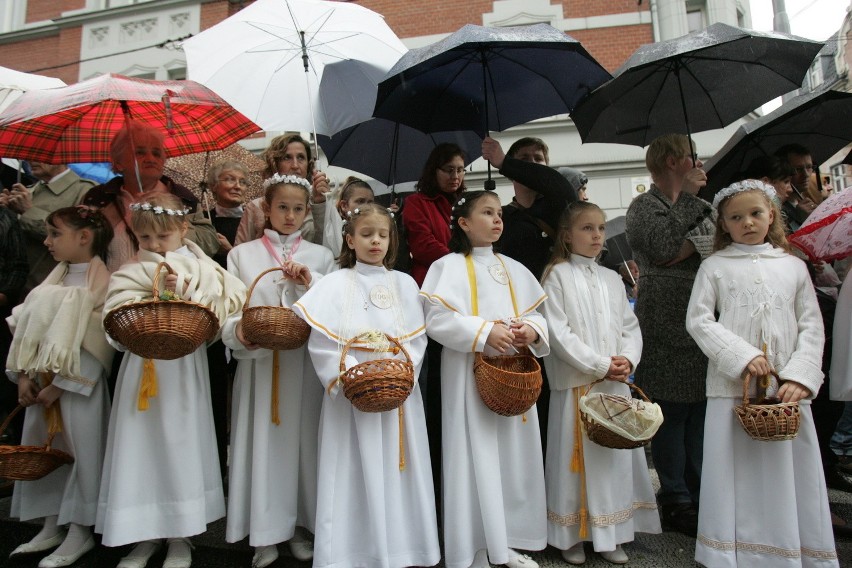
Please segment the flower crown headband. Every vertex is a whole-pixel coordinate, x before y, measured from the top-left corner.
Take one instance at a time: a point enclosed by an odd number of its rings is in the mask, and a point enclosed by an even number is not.
[[[450,227],[452,230],[453,222],[455,221],[455,217],[456,209],[464,205],[465,201],[464,196],[455,202],[452,206],[451,210],[450,223]]]
[[[356,217],[362,213],[363,212],[358,208],[348,210],[346,216],[347,216],[346,223],[350,222]],[[392,220],[394,217],[394,212],[390,208],[386,208],[387,212]]]
[[[760,180],[752,179],[747,179],[742,181],[736,182],[724,188],[717,193],[713,199],[712,206],[717,210],[720,203],[725,199],[739,193],[747,191],[758,190],[763,191],[771,201],[776,197],[776,192],[773,186]]]
[[[174,209],[165,208],[161,206],[157,206],[147,202],[142,202],[140,203],[132,203],[130,206],[131,211],[150,211],[157,215],[164,214],[172,216],[184,216],[190,212],[190,208]]]
[[[276,173],[264,180],[262,185],[264,190],[273,185],[282,184],[292,184],[301,186],[310,192],[312,189],[311,183],[306,179],[302,177],[294,175],[283,175]]]
[[[80,204],[75,207],[76,211],[79,218],[88,221],[94,228],[102,228],[105,222],[105,218],[98,207],[91,206]]]

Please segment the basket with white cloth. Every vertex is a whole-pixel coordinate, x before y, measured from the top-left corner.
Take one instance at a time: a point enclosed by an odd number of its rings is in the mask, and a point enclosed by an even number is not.
[[[656,433],[663,421],[663,414],[659,405],[651,402],[640,388],[632,384],[627,383],[631,390],[636,391],[642,398],[638,398],[596,391],[592,393],[592,388],[606,379],[598,379],[590,384],[586,392],[579,400],[579,409],[582,421],[588,437],[592,442],[605,447],[616,449],[632,449],[647,445]]]

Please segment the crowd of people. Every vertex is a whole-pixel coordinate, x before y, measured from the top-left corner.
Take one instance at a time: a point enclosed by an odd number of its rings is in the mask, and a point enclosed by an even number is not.
[[[23,445],[40,445],[49,437],[76,460],[38,480],[15,482],[11,515],[22,520],[44,519],[39,532],[11,555],[47,553],[39,567],[69,566],[96,546],[131,546],[117,568],[142,568],[165,545],[164,568],[190,568],[193,537],[224,516],[227,542],[249,541],[253,568],[272,565],[285,542],[292,556],[320,567],[419,566],[536,568],[527,552],[554,546],[570,565],[582,565],[591,551],[613,564],[625,564],[636,533],[681,532],[696,538],[695,559],[704,566],[838,566],[833,533],[849,529],[829,508],[827,486],[852,490],[843,472],[852,472],[852,407],[829,400],[825,378],[840,401],[852,390],[848,349],[830,350],[831,338],[848,346],[852,298],[844,267],[798,258],[785,239],[825,195],[807,188],[813,169],[808,149],[792,145],[754,163],[709,203],[697,196],[708,180],[691,142],[683,135],[665,135],[650,143],[645,161],[654,183],[626,211],[626,232],[634,261],[607,264],[606,215],[588,192],[589,177],[575,168],[552,168],[546,143],[523,137],[504,152],[497,140],[483,139],[482,155],[513,183],[514,198],[504,206],[494,191],[470,191],[465,184],[467,156],[456,144],[440,144],[426,157],[416,193],[389,208],[378,205],[369,183],[350,177],[333,192],[301,135],[279,135],[263,154],[267,169],[261,197],[247,201],[247,168],[236,160],[216,163],[207,174],[215,205],[205,212],[192,192],[162,175],[166,157],[161,132],[133,121],[112,140],[112,164],[119,177],[97,187],[62,166],[34,163],[35,187],[16,186],[0,195],[0,305],[5,311],[8,384],[3,399],[26,407],[19,438]],[[206,306],[222,326],[215,339],[187,355],[169,360],[140,357],[103,330],[109,312],[150,298],[152,291]],[[664,420],[650,447],[661,488],[654,493],[645,449],[610,449],[590,441],[582,425],[580,401],[591,390],[629,398],[634,379],[663,411]],[[473,371],[481,356],[533,356],[541,358],[544,386],[537,404],[519,416],[501,416],[482,403]],[[794,440],[756,442],[737,424],[732,408],[742,400],[746,377],[770,399],[799,405],[801,425]],[[383,412],[362,412],[344,387],[348,372],[375,373],[390,358],[410,364],[416,386],[398,408]],[[291,349],[273,349],[244,325],[244,307],[288,308],[311,328],[307,344]]]

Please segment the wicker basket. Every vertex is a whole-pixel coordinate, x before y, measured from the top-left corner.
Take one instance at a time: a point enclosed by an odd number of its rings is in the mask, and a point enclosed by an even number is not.
[[[580,417],[588,438],[593,442],[604,447],[615,449],[633,449],[645,446],[651,441],[653,435],[641,440],[633,440],[609,428],[607,424],[599,421],[593,416],[581,410]],[[625,383],[634,391],[638,393],[645,402],[651,404],[651,401],[639,387],[629,383]],[[590,384],[585,396],[587,396],[592,386],[606,379],[599,379]],[[627,398],[620,395],[609,395],[615,398]]]
[[[73,463],[74,459],[71,455],[63,451],[50,448],[55,434],[51,434],[45,446],[20,446],[4,445],[0,446],[0,478],[19,481],[24,480],[37,480],[47,475],[62,465]],[[19,405],[7,417],[0,427],[0,436],[4,433],[11,421],[24,406]]]
[[[158,285],[160,272],[164,267],[170,275],[175,273],[166,262],[161,262],[155,270],[153,280],[153,299],[121,306],[109,312],[104,319],[104,326],[107,333],[134,354],[147,359],[171,360],[180,358],[193,352],[205,342],[214,338],[219,328],[218,318],[208,307],[198,303],[182,300],[161,300]]]
[[[299,348],[307,342],[311,330],[310,326],[291,309],[287,307],[277,306],[262,306],[248,307],[254,289],[261,277],[269,273],[277,271],[283,271],[283,267],[275,267],[266,270],[257,276],[250,287],[243,309],[242,322],[242,332],[245,339],[264,348],[274,350],[289,350]]]
[[[734,411],[741,425],[751,438],[761,441],[781,441],[794,439],[798,432],[800,421],[800,411],[798,402],[785,403],[771,400],[764,400],[765,393],[769,383],[768,377],[757,387],[763,391],[757,400],[750,400],[748,394],[749,384],[752,377],[750,373],[746,373],[743,382],[743,404],[735,406]],[[773,376],[780,382],[778,375],[772,372]]]
[[[414,386],[414,369],[409,353],[395,338],[386,335],[389,341],[404,354],[406,360],[394,359],[378,359],[362,362],[346,370],[345,359],[353,343],[363,336],[357,336],[346,342],[341,355],[340,368],[344,394],[354,407],[363,412],[383,412],[396,409],[408,398]]]
[[[473,369],[478,391],[483,402],[491,411],[503,416],[515,416],[523,414],[533,406],[540,395],[542,384],[541,368],[537,360],[527,351],[514,355],[484,356],[479,352],[475,354]]]

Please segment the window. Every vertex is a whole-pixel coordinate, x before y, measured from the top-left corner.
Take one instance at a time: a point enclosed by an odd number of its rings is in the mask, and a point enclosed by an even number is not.
[[[687,11],[687,23],[688,31],[692,32],[700,30],[706,27],[703,9],[697,8],[699,9],[691,9]]]

